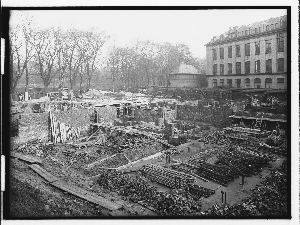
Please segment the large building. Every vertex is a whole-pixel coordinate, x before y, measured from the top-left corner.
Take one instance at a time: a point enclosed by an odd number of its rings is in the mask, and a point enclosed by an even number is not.
[[[206,46],[207,70],[206,72],[207,76],[208,87],[215,87],[224,86],[230,88],[261,88],[286,89],[287,85],[287,15],[282,17],[272,18],[268,20],[238,27],[229,28],[226,33],[212,39]]]
[[[204,74],[200,74],[196,68],[194,67],[195,66],[182,64],[172,72],[169,76],[169,82],[170,80],[169,87],[172,88],[196,88],[201,87],[206,84],[205,80],[205,76]]]

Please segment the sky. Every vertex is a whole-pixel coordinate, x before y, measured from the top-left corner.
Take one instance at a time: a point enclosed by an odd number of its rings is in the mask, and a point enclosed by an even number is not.
[[[282,16],[287,14],[286,10],[282,9],[236,9],[232,10],[226,9],[221,10],[45,10],[23,11],[13,11],[10,20],[11,25],[19,23],[21,18],[25,15],[32,17],[36,26],[41,28],[54,27],[59,27],[62,29],[67,29],[71,27],[83,30],[87,30],[92,28],[100,31],[104,31],[111,36],[111,40],[115,41],[116,46],[121,46],[132,45],[137,39],[142,40],[150,40],[156,42],[169,42],[173,44],[182,43],[188,45],[194,57],[205,58],[206,54],[205,44],[209,42],[212,38],[226,32],[231,27],[245,25],[265,20],[274,17]]]

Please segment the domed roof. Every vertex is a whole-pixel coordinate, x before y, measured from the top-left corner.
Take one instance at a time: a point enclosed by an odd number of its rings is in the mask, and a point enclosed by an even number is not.
[[[177,69],[172,72],[172,74],[198,74],[198,71],[194,66],[190,65],[181,64]]]

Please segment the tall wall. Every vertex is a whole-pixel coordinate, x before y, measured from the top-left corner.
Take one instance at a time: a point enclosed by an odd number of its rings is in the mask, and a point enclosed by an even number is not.
[[[243,26],[230,29],[227,33],[213,38],[206,46],[207,68],[206,74],[207,74],[208,87],[214,87],[213,79],[217,80],[217,86],[222,86],[221,79],[224,79],[224,86],[227,86],[226,79],[232,79],[232,87],[236,87],[236,79],[241,79],[241,88],[246,87],[244,81],[246,78],[250,78],[250,87],[254,88],[254,79],[259,77],[262,81],[261,84],[261,88],[280,88],[282,89],[287,87],[287,66],[289,62],[287,62],[287,46],[288,42],[286,20],[286,16],[274,18],[247,26]],[[278,49],[277,41],[278,37],[283,39],[284,48],[282,52]],[[272,71],[266,71],[266,60],[272,59]],[[278,59],[282,58],[284,66],[283,70],[278,70]],[[266,41],[270,41],[271,45],[271,52],[266,54]],[[250,56],[246,56],[245,51],[245,45],[250,43]],[[259,60],[260,62],[260,71],[255,71],[255,62]],[[246,74],[245,62],[250,62],[250,72]],[[236,63],[241,62],[241,74],[237,73]],[[255,50],[256,49],[255,44],[259,42],[260,52],[257,56]],[[272,78],[272,84],[265,85],[265,78]],[[220,59],[220,48],[224,48],[224,58]],[[232,57],[228,58],[228,51],[229,47],[232,47]],[[235,55],[237,46],[240,46],[240,56]],[[224,66],[224,73],[221,75],[220,66],[222,63]],[[228,63],[232,63],[232,71],[230,74]],[[214,65],[217,65],[217,70],[214,75],[213,69]],[[213,51],[216,50],[216,59],[213,58]],[[284,82],[280,79],[279,84],[276,78],[283,78]]]

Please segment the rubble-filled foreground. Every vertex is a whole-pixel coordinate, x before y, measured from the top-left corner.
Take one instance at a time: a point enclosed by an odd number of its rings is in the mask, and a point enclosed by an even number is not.
[[[141,121],[133,126],[118,125],[113,121],[117,120],[117,111],[112,108],[101,108],[94,120],[90,118],[91,109],[73,109],[62,113],[54,110],[42,113],[24,112],[20,120],[20,129],[19,136],[13,139],[12,152],[20,153],[24,156],[37,158],[40,167],[58,179],[69,184],[100,196],[122,205],[124,215],[216,216],[278,216],[287,214],[287,192],[286,161],[282,164],[287,154],[286,136],[257,131],[256,129],[232,127],[224,129],[216,128],[211,125],[199,126],[195,123],[186,122],[190,119],[184,118],[184,107],[180,107],[177,116],[173,111],[152,113],[147,122]],[[134,212],[125,206],[129,202],[148,210],[148,215],[145,211]],[[179,117],[177,129],[172,122],[175,116]],[[225,112],[221,117],[227,120],[227,116]],[[239,193],[239,200],[233,195]],[[68,132],[77,134],[67,136]],[[175,147],[169,143],[177,143]],[[152,122],[162,120],[162,123]],[[186,107],[187,112],[192,110]],[[139,120],[144,119],[140,115]]]

